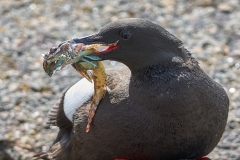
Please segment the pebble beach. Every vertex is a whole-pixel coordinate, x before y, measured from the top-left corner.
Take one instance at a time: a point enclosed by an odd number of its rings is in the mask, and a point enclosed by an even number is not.
[[[230,103],[228,122],[224,133],[221,140],[214,150],[207,156],[214,160],[240,160],[240,77],[240,33],[240,0],[198,0],[194,1],[186,0],[165,0],[161,1],[155,0],[135,0],[131,1],[123,0],[106,0],[102,1],[94,0],[67,1],[61,0],[57,1],[39,0],[0,1],[0,64],[1,68],[0,81],[0,160],[31,160],[33,155],[42,151],[48,150],[58,132],[58,127],[50,127],[46,125],[47,112],[57,103],[65,90],[82,78],[71,66],[64,68],[61,72],[57,72],[51,77],[47,76],[42,67],[43,59],[42,55],[47,53],[51,47],[58,45],[61,42],[76,37],[86,36],[97,32],[107,24],[121,18],[142,18],[147,19],[160,25],[179,38],[196,59],[201,67],[210,77],[223,86],[229,97]],[[112,61],[105,61],[104,63],[106,68],[113,67],[117,67],[123,64]]]

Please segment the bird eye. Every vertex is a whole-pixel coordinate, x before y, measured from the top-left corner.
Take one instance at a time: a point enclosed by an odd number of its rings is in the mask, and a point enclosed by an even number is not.
[[[120,34],[120,35],[122,38],[122,39],[126,40],[130,38],[131,35],[130,32],[126,31],[122,31]]]

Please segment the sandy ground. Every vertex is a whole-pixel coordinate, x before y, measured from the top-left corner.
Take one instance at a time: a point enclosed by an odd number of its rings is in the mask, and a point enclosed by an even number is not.
[[[240,80],[239,76],[240,60],[240,0],[198,0],[196,1],[184,0],[179,1],[169,0],[159,2],[158,0],[146,0],[134,1],[120,0],[116,1],[108,0],[101,1],[93,0],[72,1],[24,0],[12,1],[14,0],[2,1],[0,3],[0,63],[1,67],[0,82],[0,159],[9,160],[28,160],[37,152],[48,149],[57,133],[58,129],[54,127],[49,128],[45,124],[45,119],[48,111],[58,100],[66,89],[81,78],[71,67],[66,68],[56,74],[51,78],[46,75],[42,68],[42,54],[46,54],[51,47],[66,39],[70,39],[74,36],[79,37],[94,33],[109,22],[122,18],[131,17],[138,17],[147,19],[159,24],[182,40],[187,48],[199,62],[203,69],[216,81],[221,84],[228,93],[231,102],[227,127],[219,144],[208,156],[215,160],[240,160]],[[105,62],[106,66],[111,67],[116,67],[113,62]]]

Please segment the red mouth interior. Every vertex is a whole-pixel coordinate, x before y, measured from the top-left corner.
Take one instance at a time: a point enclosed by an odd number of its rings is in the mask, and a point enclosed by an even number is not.
[[[101,50],[99,50],[99,53],[106,52],[113,50],[119,47],[115,46],[109,46],[108,48]]]

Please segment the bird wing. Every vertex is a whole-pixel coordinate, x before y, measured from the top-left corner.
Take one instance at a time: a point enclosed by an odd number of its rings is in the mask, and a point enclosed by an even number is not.
[[[92,97],[94,93],[94,85],[84,78],[83,78],[68,89],[63,95],[59,103],[58,103],[49,111],[48,116],[47,124],[50,126],[58,126],[60,130],[58,134],[56,139],[54,140],[53,144],[47,152],[43,152],[34,156],[35,159],[45,159],[58,160],[71,159],[71,152],[72,148],[71,143],[71,135],[73,127],[73,123],[72,122],[75,111],[79,108],[87,108],[88,105],[90,105]],[[107,78],[108,92],[110,96],[111,103],[117,103],[128,96],[128,89],[127,85],[129,84],[130,75],[130,70],[126,66],[122,67],[106,70],[107,74]]]
[[[72,126],[72,125],[71,121],[67,118],[64,112],[63,105],[64,101],[64,97],[66,93],[67,92],[65,92],[62,97],[59,103],[58,102],[55,106],[54,105],[51,109],[48,114],[48,119],[46,123],[47,125],[52,126],[58,126],[60,128],[67,128]]]
[[[124,67],[113,68],[109,68],[107,71],[107,83],[109,96],[111,103],[118,103],[122,100],[129,96],[129,82],[131,74],[130,70],[127,67],[123,66]]]

